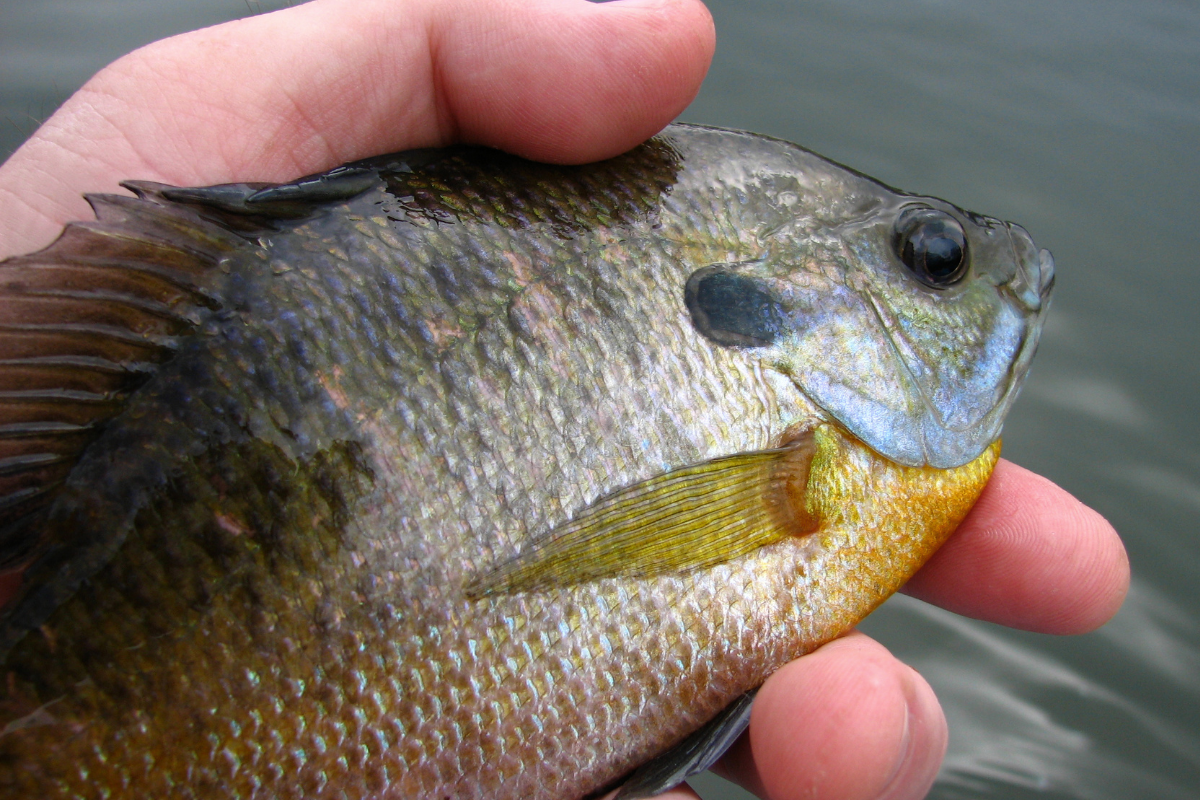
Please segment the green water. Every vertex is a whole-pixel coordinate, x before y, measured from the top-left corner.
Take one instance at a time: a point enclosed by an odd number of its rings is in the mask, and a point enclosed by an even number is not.
[[[793,140],[896,186],[1022,223],[1056,258],[1059,289],[1032,377],[1006,428],[1006,456],[1055,480],[1111,519],[1126,540],[1135,572],[1131,597],[1115,621],[1097,633],[1067,639],[1024,634],[962,619],[903,597],[890,602],[863,626],[924,674],[938,691],[951,725],[950,749],[934,798],[1192,798],[1200,796],[1200,570],[1196,520],[1200,515],[1200,326],[1195,321],[1200,289],[1200,5],[1188,2],[1037,2],[1033,0],[846,0],[819,2],[717,0],[718,54],[705,88],[684,119],[764,132]],[[271,8],[271,4],[236,0],[0,0],[0,154],[8,153],[91,73],[120,54],[161,36]],[[736,796],[716,779],[703,779],[700,790],[711,800]]]

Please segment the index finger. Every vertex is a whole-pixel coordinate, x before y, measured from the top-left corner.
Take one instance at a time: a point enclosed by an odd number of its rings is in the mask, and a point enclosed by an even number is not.
[[[1021,629],[1060,634],[1082,633],[1100,626],[1116,613],[1129,587],[1129,561],[1119,536],[1106,520],[1053,483],[1010,462],[1001,459],[977,503],[955,534],[906,585],[904,592],[961,614]]]

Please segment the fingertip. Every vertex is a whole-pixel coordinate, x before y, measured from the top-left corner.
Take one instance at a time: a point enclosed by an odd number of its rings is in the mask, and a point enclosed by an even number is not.
[[[581,163],[615,156],[656,134],[695,98],[716,46],[712,18],[700,0],[618,0],[608,3],[544,0],[533,3],[512,4],[494,12],[507,18],[506,26],[523,33],[501,46],[482,49],[451,45],[464,39],[478,40],[482,33],[457,16],[439,33],[438,70],[455,132],[464,140],[496,147],[531,159],[563,163]]]
[[[1044,632],[1064,634],[1079,634],[1089,632],[1107,623],[1122,606],[1130,587],[1131,571],[1128,555],[1117,531],[1102,516],[1047,480],[1034,475],[1056,493],[1061,493],[1072,501],[1072,506],[1060,524],[1065,537],[1059,548],[1075,551],[1078,557],[1070,564],[1071,572],[1057,588],[1047,593],[1058,604],[1059,614],[1046,614]]]
[[[859,634],[852,634],[784,667],[765,683],[756,699],[748,740],[731,753],[724,772],[747,788],[770,800],[874,800],[880,796],[896,800],[922,797],[932,783],[945,752],[947,736],[945,719],[930,688],[918,674],[892,657],[882,646]]]
[[[919,800],[925,796],[935,781],[948,746],[948,723],[932,688],[916,671],[902,664],[907,671],[900,684],[905,696],[905,727],[901,750],[893,776],[879,796],[879,800]]]
[[[1077,634],[1093,630],[1108,621],[1121,606],[1130,585],[1130,562],[1118,534],[1105,519],[1049,480],[1002,459],[976,505],[957,532],[904,589],[907,593],[961,614],[1017,628],[1055,634]]]

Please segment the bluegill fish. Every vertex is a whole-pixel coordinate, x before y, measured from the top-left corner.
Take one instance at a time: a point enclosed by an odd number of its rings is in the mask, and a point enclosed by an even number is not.
[[[0,625],[5,674],[0,740],[0,797],[376,798],[578,798],[626,780],[627,796],[656,792],[709,763],[745,724],[748,695],[777,667],[846,631],[904,582],[955,528],[982,489],[998,454],[997,436],[1033,355],[1053,279],[1052,261],[1020,227],[891,189],[789,143],[747,133],[678,125],[622,157],[579,167],[539,165],[476,147],[416,151],[368,160],[282,185],[238,184],[188,189],[130,181],[133,196],[91,196],[98,221],[71,224],[50,248],[0,263],[0,555],[26,574]]]

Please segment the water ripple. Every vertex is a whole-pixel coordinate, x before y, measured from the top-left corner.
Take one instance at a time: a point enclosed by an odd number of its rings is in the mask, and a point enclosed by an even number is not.
[[[1145,700],[1126,697],[1041,649],[1017,640],[1028,636],[970,620],[906,597],[896,597],[862,627],[919,670],[939,694],[951,728],[950,748],[933,797],[1029,796],[1111,800],[1133,797],[1194,798],[1193,783],[1175,780],[1187,773],[1200,778],[1200,736],[1164,715]],[[1137,670],[1151,670],[1175,684],[1182,694],[1196,696],[1200,657],[1186,642],[1195,640],[1194,625],[1169,600],[1145,586],[1136,585],[1119,619],[1094,637],[1094,652],[1110,654],[1113,663],[1135,662]],[[1040,645],[1048,640],[1036,636],[1031,640]]]

